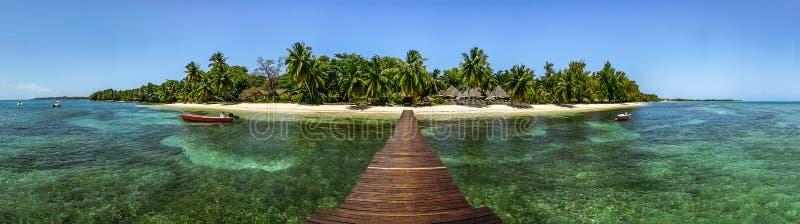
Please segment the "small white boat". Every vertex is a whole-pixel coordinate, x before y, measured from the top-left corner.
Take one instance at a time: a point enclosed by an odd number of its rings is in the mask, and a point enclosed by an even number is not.
[[[632,114],[626,112],[626,113],[616,115],[615,120],[616,121],[624,121],[632,119]]]
[[[21,108],[22,106],[23,108],[23,102],[22,101],[18,101],[17,106]]]
[[[61,102],[59,101],[55,101],[52,105],[52,107],[61,107]]]

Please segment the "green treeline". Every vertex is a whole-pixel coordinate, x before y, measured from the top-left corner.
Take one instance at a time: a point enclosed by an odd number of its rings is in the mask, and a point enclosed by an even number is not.
[[[443,103],[443,93],[451,86],[468,96],[487,96],[490,91],[502,86],[512,103],[554,103],[558,104],[647,101],[658,101],[657,95],[641,93],[635,81],[628,79],[625,72],[616,69],[607,61],[601,71],[588,71],[583,61],[571,61],[566,68],[557,70],[552,63],[547,62],[544,67],[544,74],[537,76],[532,68],[522,65],[515,65],[507,70],[493,70],[484,51],[475,47],[462,55],[463,59],[459,65],[443,71],[436,69],[429,71],[425,63],[426,59],[416,50],[409,51],[404,58],[373,56],[369,58],[350,53],[342,53],[331,56],[315,56],[311,48],[302,43],[296,43],[286,50],[288,55],[277,60],[257,59],[259,66],[251,72],[244,66],[228,65],[226,56],[219,52],[212,54],[206,72],[199,63],[191,62],[185,66],[185,78],[181,80],[168,80],[159,85],[149,83],[136,89],[124,90],[107,89],[93,93],[90,100],[132,101],[158,103],[188,102],[192,103],[215,102],[283,102],[316,104],[342,102],[380,105],[407,103]]]

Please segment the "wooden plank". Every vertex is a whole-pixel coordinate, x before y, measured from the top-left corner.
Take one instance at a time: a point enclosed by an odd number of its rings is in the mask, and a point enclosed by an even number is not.
[[[318,209],[307,221],[307,223],[465,223],[501,223],[500,219],[488,208],[472,208],[462,194],[436,153],[432,152],[427,142],[422,136],[416,119],[411,110],[405,110],[396,124],[393,135],[388,139],[382,151],[378,152],[343,203],[335,210]]]

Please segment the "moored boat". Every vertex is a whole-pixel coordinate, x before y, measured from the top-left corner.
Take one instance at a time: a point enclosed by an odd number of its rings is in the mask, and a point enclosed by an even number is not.
[[[53,102],[52,107],[61,107],[61,102],[59,101],[54,101],[54,104]]]
[[[626,112],[626,113],[616,115],[615,120],[618,121],[623,121],[632,119],[632,114]]]
[[[225,117],[223,116],[219,117],[203,116],[199,115],[187,114],[183,113],[185,114],[180,114],[180,117],[185,120],[189,121],[204,122],[231,122],[233,121],[233,117]]]

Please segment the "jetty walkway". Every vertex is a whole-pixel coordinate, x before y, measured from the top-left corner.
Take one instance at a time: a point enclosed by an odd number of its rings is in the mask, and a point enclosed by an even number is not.
[[[382,151],[377,153],[351,192],[337,210],[318,209],[307,221],[307,223],[480,223],[501,223],[500,219],[488,208],[472,208],[465,199],[437,154],[430,150],[430,146],[420,133],[417,120],[411,110],[405,110],[397,123],[393,134],[387,141]]]

